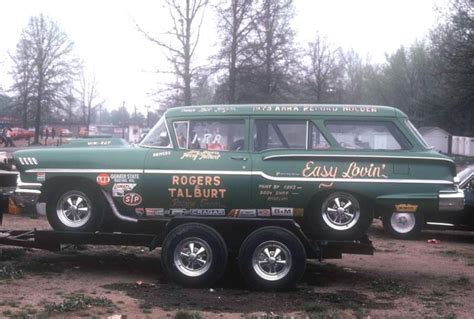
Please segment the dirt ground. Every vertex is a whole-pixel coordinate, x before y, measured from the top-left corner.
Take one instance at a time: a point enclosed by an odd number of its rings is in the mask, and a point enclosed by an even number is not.
[[[134,318],[138,317],[205,318],[279,318],[288,317],[323,318],[328,317],[343,318],[416,317],[469,318],[474,315],[474,233],[458,232],[425,232],[421,238],[415,241],[398,241],[389,238],[384,234],[380,222],[375,222],[369,234],[377,250],[374,256],[345,255],[342,260],[309,261],[303,279],[294,291],[279,293],[250,292],[244,287],[235,262],[231,261],[225,277],[211,289],[185,289],[168,282],[163,275],[159,260],[159,251],[150,252],[141,248],[102,246],[67,247],[59,253],[11,247],[0,247],[0,316],[20,318],[37,317],[89,317]],[[38,219],[9,215],[4,218],[3,229],[40,229],[49,228],[47,221],[42,217]],[[438,244],[428,244],[427,239],[437,238]]]

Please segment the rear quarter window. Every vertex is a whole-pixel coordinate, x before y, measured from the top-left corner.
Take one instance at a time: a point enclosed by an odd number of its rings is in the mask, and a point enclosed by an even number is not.
[[[326,127],[339,145],[341,147],[348,149],[371,150],[402,150],[411,148],[411,146],[406,138],[394,123],[387,121],[371,121],[331,120],[325,122]]]

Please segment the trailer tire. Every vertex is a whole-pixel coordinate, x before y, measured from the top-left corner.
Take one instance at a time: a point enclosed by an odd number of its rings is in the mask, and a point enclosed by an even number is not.
[[[300,280],[304,273],[306,265],[306,255],[304,246],[298,238],[292,233],[284,228],[269,226],[257,230],[252,233],[245,239],[240,248],[238,260],[240,270],[247,284],[251,289],[258,290],[271,290],[278,291],[290,289]]]
[[[308,224],[313,235],[318,238],[335,239],[352,239],[360,237],[365,234],[372,222],[373,218],[373,210],[367,201],[347,192],[343,192],[337,191],[317,199],[308,217]]]
[[[420,213],[396,212],[386,213],[382,215],[382,219],[384,230],[389,233],[393,237],[399,239],[413,239],[420,235],[423,225],[423,215]]]
[[[101,227],[104,217],[104,203],[98,192],[82,184],[76,185],[65,185],[62,191],[54,192],[47,202],[46,207],[47,217],[49,222],[53,229],[61,231],[84,231],[91,232],[96,231]]]
[[[173,281],[187,287],[208,287],[217,281],[224,273],[226,266],[228,257],[227,246],[221,235],[214,229],[206,225],[195,223],[188,223],[176,227],[167,235],[163,243],[161,253],[161,261],[163,269],[168,277]]]

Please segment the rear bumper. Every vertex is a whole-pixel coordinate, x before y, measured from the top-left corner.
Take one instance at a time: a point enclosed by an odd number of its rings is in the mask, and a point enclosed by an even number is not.
[[[438,197],[438,207],[440,212],[459,211],[464,209],[465,199],[463,190],[458,189],[455,191],[440,191]]]

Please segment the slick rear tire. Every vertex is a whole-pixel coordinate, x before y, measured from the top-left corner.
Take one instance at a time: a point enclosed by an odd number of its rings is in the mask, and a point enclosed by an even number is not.
[[[366,201],[359,198],[354,195],[347,192],[334,192],[325,195],[317,200],[316,200],[308,217],[307,222],[311,232],[315,238],[336,239],[356,239],[364,235],[372,223],[373,217],[373,209]]]
[[[276,291],[287,290],[293,288],[303,275],[305,270],[306,262],[306,255],[304,246],[301,242],[294,234],[283,228],[279,227],[265,227],[255,231],[247,237],[241,246],[238,259],[240,271],[243,276],[248,287],[255,290],[271,290]]]
[[[399,239],[414,239],[420,235],[423,225],[423,215],[420,213],[396,212],[391,213],[385,213],[382,217],[383,226],[385,231],[389,233],[393,237]]]
[[[223,274],[226,267],[228,256],[227,246],[221,235],[212,228],[206,225],[195,223],[190,223],[178,226],[167,235],[163,243],[161,254],[161,261],[163,269],[167,276],[173,281],[185,287],[208,287],[215,283]]]
[[[104,215],[104,203],[103,199],[98,192],[94,189],[85,185],[79,184],[77,185],[67,185],[61,190],[52,194],[47,202],[46,207],[47,217],[49,222],[53,229],[63,231],[79,231],[90,232],[97,231],[100,227],[103,221]]]

